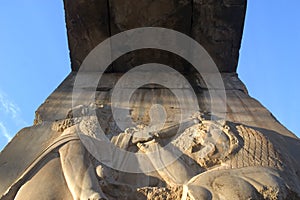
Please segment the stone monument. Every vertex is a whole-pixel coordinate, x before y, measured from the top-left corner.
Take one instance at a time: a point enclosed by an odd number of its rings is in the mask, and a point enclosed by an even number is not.
[[[285,200],[300,199],[300,140],[276,120],[269,111],[256,100],[249,96],[246,88],[236,74],[247,0],[77,0],[64,0],[65,11],[72,71],[62,83],[45,101],[37,110],[33,126],[22,129],[5,148],[0,154],[0,200],[63,199],[104,199],[111,200],[124,199],[191,200],[254,199]]]

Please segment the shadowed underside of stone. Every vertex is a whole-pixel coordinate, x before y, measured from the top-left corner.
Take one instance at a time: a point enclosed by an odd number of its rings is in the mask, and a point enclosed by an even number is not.
[[[20,131],[0,154],[0,200],[63,199],[103,199],[116,200],[121,199],[156,200],[247,199],[300,200],[300,140],[277,121],[268,110],[257,101],[249,96],[246,88],[235,72],[237,65],[246,7],[246,0],[75,0],[64,0],[72,71],[62,83],[37,110],[34,125]],[[130,29],[150,26],[172,29],[188,35],[202,45],[211,56],[219,70],[224,87],[207,84],[202,74],[197,73],[187,61],[167,51],[151,49],[138,50],[122,56],[112,63],[95,88],[89,87],[88,81],[99,75],[94,71],[80,71],[80,66],[85,58],[98,44],[111,36]],[[118,126],[112,98],[116,84],[131,69],[138,65],[150,62],[171,66],[183,75],[190,85],[177,83],[168,88],[153,84],[146,84],[136,89],[132,94],[128,105],[118,104],[118,110],[127,110],[129,117],[136,123],[123,130]],[[189,107],[180,103],[186,96],[176,97],[177,92],[188,94],[190,89],[194,90],[199,109],[182,119],[182,107]],[[225,98],[217,98],[215,105],[227,107],[223,113],[212,113],[212,93],[224,90]],[[140,173],[122,170],[126,164],[136,169]],[[85,78],[81,84],[75,85],[79,75]],[[122,88],[125,93],[131,89],[127,84]],[[158,130],[153,121],[163,124]],[[92,97],[94,102],[86,104],[87,100]],[[162,72],[155,77],[167,77]],[[129,155],[143,155],[132,159]],[[77,94],[76,106],[72,104]],[[98,127],[102,127],[104,138]],[[145,170],[145,166],[155,170]],[[161,111],[160,116],[154,111]],[[91,148],[95,144],[97,148]]]
[[[96,47],[101,42],[111,36],[126,30],[142,27],[162,27],[172,29],[188,35],[204,46],[216,63],[221,72],[235,72],[237,67],[246,7],[246,0],[210,0],[206,1],[198,0],[157,0],[153,1],[145,0],[132,0],[128,1],[118,0],[96,0],[98,1],[84,0],[74,1],[68,0],[64,0],[72,70],[77,72],[84,59],[92,49]],[[111,67],[111,72],[124,72],[140,62],[147,61],[147,57],[151,57],[152,61],[162,62],[168,64],[174,63],[172,55],[164,54],[160,52],[143,52],[135,55],[133,60],[131,55],[125,56]],[[179,68],[180,71],[185,71],[190,69]]]

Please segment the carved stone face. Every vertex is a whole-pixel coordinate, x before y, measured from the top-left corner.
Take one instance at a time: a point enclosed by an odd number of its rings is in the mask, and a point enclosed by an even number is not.
[[[186,154],[197,162],[201,167],[207,169],[219,165],[228,158],[228,157],[233,151],[237,146],[237,139],[230,131],[228,126],[222,126],[216,122],[205,120],[198,124],[194,125],[183,132],[181,136],[176,139],[173,143]]]

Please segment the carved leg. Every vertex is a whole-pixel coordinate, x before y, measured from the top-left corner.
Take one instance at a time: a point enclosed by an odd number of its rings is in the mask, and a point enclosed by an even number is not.
[[[63,172],[69,189],[74,199],[75,200],[106,200],[108,199],[104,194],[101,189],[95,174],[94,168],[88,156],[87,152],[79,140],[77,141],[71,141],[64,145],[59,150]]]
[[[156,151],[158,153],[154,154],[148,154],[148,157],[164,181],[166,181],[169,185],[173,186],[182,185],[184,184],[197,174],[197,172],[193,171],[184,161],[179,158],[175,157],[181,152],[178,152],[178,149],[166,148],[164,149],[161,147],[154,141],[149,141],[151,142],[143,143],[138,143],[137,145],[140,150],[145,153],[147,153]],[[173,162],[167,162],[171,160]],[[160,148],[160,151],[157,150]]]
[[[33,173],[32,175],[19,190],[15,198],[11,196],[6,199],[13,200],[11,199],[18,200],[36,200],[40,199],[47,200],[71,200],[73,199],[71,193],[70,193],[63,175],[62,172],[60,159],[56,153],[50,153],[45,160],[46,161],[41,163],[40,169],[38,168],[36,173]],[[2,198],[5,199],[7,198]]]

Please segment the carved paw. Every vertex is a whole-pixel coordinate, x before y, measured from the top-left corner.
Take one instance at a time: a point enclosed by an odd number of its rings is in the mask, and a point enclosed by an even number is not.
[[[286,199],[288,193],[285,185],[279,174],[275,171],[268,168],[258,167],[251,167],[247,168],[225,170],[211,171],[211,172],[198,175],[191,179],[185,187],[185,193],[183,196],[182,200],[185,200],[188,195],[192,200],[204,199],[214,199],[218,200],[229,199],[233,200],[248,199]]]
[[[156,140],[152,140],[150,141],[149,141],[145,143],[137,143],[137,146],[141,152],[147,153],[153,151],[158,148],[158,146],[157,142],[154,141]]]

